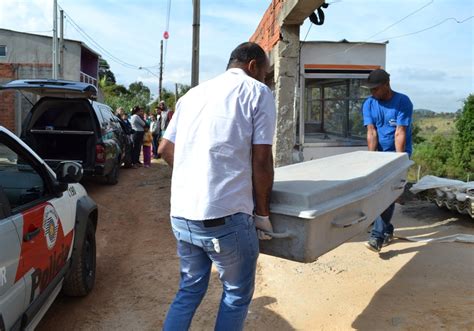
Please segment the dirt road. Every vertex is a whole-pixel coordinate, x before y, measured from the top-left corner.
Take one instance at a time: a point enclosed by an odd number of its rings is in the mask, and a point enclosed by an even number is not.
[[[259,259],[256,290],[246,324],[246,330],[433,330],[474,330],[474,245],[455,243],[414,243],[398,240],[383,250],[380,256],[366,249],[363,244],[367,234],[362,234],[353,240],[326,254],[314,263],[302,264],[262,255]],[[59,296],[39,326],[37,330],[159,330],[178,285],[178,260],[175,253],[175,242],[171,232],[168,215],[169,205],[170,171],[161,160],[148,169],[125,169],[121,171],[119,185],[105,186],[95,183],[86,183],[86,187],[99,206],[99,224],[97,234],[97,275],[95,288],[89,296],[82,299]],[[397,205],[394,221],[397,236],[420,235],[439,236],[457,233],[474,234],[474,222],[468,218],[441,210],[428,202],[412,202],[402,206]],[[209,290],[193,321],[191,330],[212,330],[221,293],[217,276],[214,271]]]

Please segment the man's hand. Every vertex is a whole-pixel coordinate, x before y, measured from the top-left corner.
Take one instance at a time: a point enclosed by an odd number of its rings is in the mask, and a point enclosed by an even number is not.
[[[160,141],[158,148],[158,152],[171,168],[173,168],[174,154],[174,143],[164,138]]]
[[[262,216],[255,214],[257,215],[254,215],[255,224],[257,229],[257,235],[260,240],[269,240],[273,238],[269,235],[264,232],[268,232],[272,233],[273,229],[269,216]]]

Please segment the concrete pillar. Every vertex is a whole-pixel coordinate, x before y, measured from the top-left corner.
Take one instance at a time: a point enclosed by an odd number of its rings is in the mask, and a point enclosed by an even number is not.
[[[273,49],[274,60],[275,96],[277,115],[277,121],[273,151],[275,159],[274,162],[276,167],[292,164],[292,152],[296,137],[295,134],[295,111],[294,107],[295,97],[295,87],[297,83],[299,51],[299,36],[300,25],[282,25],[280,32],[281,38]]]

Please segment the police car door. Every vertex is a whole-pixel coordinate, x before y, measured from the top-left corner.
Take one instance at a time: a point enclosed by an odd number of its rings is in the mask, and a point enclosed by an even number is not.
[[[20,259],[16,271],[13,275],[13,283],[24,282],[25,294],[21,296],[23,303],[23,308],[29,316],[33,316],[42,305],[30,305],[38,298],[40,303],[52,293],[51,285],[54,285],[58,273],[63,267],[68,256],[73,234],[71,230],[66,239],[63,234],[58,213],[51,202],[59,199],[52,194],[51,177],[44,166],[32,154],[11,137],[4,132],[0,132],[0,153],[6,161],[0,165],[0,184],[8,199],[11,210],[10,222],[14,225],[21,248],[12,254],[17,254],[16,258]]]
[[[10,207],[6,195],[0,186],[0,330],[6,330],[11,328],[13,324],[17,321],[23,312],[25,292],[25,285],[23,280],[15,281],[16,270],[20,261],[20,252],[21,248],[18,235],[14,225],[10,217]],[[0,154],[0,169],[4,159]]]

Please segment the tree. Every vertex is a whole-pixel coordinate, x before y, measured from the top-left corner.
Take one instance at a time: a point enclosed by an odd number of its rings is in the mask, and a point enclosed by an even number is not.
[[[458,170],[457,175],[462,178],[466,176],[469,173],[474,173],[474,94],[470,94],[465,100],[463,109],[461,111],[455,125],[457,130],[454,140],[453,147],[453,157],[454,165]]]
[[[115,76],[113,73],[110,69],[110,67],[106,60],[100,57],[99,62],[99,80],[103,80],[104,78],[104,82],[109,85],[117,83],[116,82]]]

